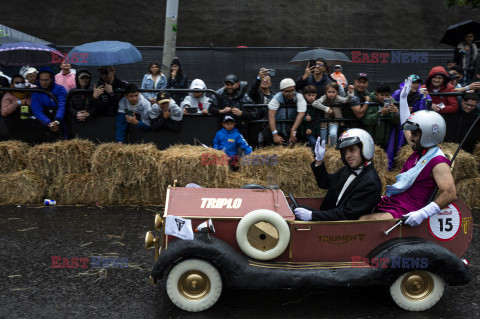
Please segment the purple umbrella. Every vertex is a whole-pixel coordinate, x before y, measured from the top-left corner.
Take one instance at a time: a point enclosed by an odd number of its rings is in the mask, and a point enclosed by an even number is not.
[[[7,43],[0,45],[0,65],[11,66],[19,66],[28,65],[30,66],[60,63],[64,57],[60,52],[55,49],[44,44],[22,42],[17,43]]]

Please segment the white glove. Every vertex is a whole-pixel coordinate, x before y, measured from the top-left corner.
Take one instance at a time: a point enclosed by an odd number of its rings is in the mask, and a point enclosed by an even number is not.
[[[412,78],[410,77],[404,81],[404,85],[400,94],[400,98],[407,98],[409,93],[411,89],[412,83]]]
[[[434,202],[431,202],[431,203],[419,210],[404,215],[404,217],[408,217],[405,223],[411,226],[418,226],[423,220],[428,218],[433,215],[437,214],[441,210],[439,206]]]
[[[409,93],[412,85],[412,78],[409,77],[409,78],[405,80],[400,96],[400,105],[399,109],[400,117],[400,123],[401,125],[405,123],[406,121],[410,116],[410,112],[407,99]]]
[[[324,157],[325,153],[325,141],[321,141],[321,139],[322,138],[318,137],[316,142],[315,149],[315,155],[316,161],[322,161]]]
[[[312,219],[312,211],[302,208],[297,208],[294,210],[295,216],[296,216],[298,220],[307,221],[311,221]]]

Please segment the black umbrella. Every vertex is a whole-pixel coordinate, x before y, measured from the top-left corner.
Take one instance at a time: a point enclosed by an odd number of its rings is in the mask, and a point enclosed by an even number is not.
[[[474,33],[476,41],[480,40],[480,23],[472,20],[469,20],[453,25],[448,28],[440,42],[444,44],[456,47],[463,39],[464,35],[467,33]]]
[[[301,65],[305,65],[307,61],[313,60],[317,60],[315,59],[321,58],[325,59],[329,65],[342,64],[352,61],[343,53],[330,50],[318,48],[319,49],[314,49],[306,51],[301,52],[295,55],[292,59],[288,64]]]

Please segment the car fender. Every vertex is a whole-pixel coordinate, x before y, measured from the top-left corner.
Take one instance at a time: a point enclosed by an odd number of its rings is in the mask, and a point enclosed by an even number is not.
[[[446,281],[450,285],[454,286],[467,284],[470,280],[470,274],[462,259],[445,248],[439,245],[420,237],[406,237],[402,238],[396,238],[385,242],[375,248],[367,255],[367,259],[371,262],[373,260],[381,260],[385,261],[384,268],[378,268],[377,270],[385,272],[382,277],[383,284],[391,284],[400,276],[404,273],[419,270],[426,270],[436,274]]]
[[[217,268],[221,274],[223,278],[241,273],[241,265],[248,264],[247,257],[240,254],[233,249],[230,245],[219,239],[205,233],[194,233],[194,240],[181,240],[179,239],[168,242],[168,248],[161,251],[160,255],[154,266],[151,274],[153,278],[159,281],[168,273],[169,269],[182,260],[189,258],[197,258],[205,260],[209,262]]]

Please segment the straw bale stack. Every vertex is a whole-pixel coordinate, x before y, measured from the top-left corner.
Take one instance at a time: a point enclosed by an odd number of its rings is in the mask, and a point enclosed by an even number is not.
[[[162,151],[162,156],[161,163],[164,169],[167,184],[172,184],[174,180],[177,180],[179,185],[185,185],[189,183],[195,183],[203,187],[220,188],[226,187],[229,179],[229,167],[225,155],[222,151],[206,148],[202,146],[182,145],[176,145]]]
[[[457,193],[460,199],[466,203],[471,209],[480,209],[480,177],[465,179],[460,182],[456,187]]]
[[[2,186],[2,190],[0,193],[0,204],[39,204],[42,202],[46,188],[45,180],[28,170],[24,170],[22,171],[6,174],[0,174],[0,183]]]
[[[161,159],[162,153],[152,144],[129,144],[108,143],[104,144],[100,144],[96,149],[91,158],[91,169],[93,174],[96,178],[108,180],[113,185],[140,185],[145,183],[152,184],[162,184],[165,182]]]
[[[323,196],[326,192],[317,187],[310,165],[314,159],[311,148],[303,146],[296,145],[292,147],[273,146],[255,150],[249,159],[248,156],[242,163],[240,171],[246,178],[252,178],[253,180],[264,181],[268,184],[272,184],[276,181],[285,194],[290,192],[297,196]]]
[[[89,161],[95,149],[95,144],[91,141],[76,139],[56,142],[54,143],[46,143],[34,146],[29,151],[27,157],[28,163],[27,168],[39,176],[45,179],[50,183],[54,179],[60,176],[75,173],[81,173],[88,172],[89,168]]]
[[[20,141],[10,140],[12,141],[4,141],[0,142],[0,174],[3,174],[20,171],[25,169],[27,164],[27,154],[30,147],[28,144]]]
[[[454,168],[452,172],[454,179],[456,184],[465,179],[480,177],[480,175],[478,163],[473,155],[461,149],[454,161]],[[440,146],[443,152],[447,154],[448,153],[453,156],[455,153],[459,145],[455,143],[442,143],[438,146]]]

